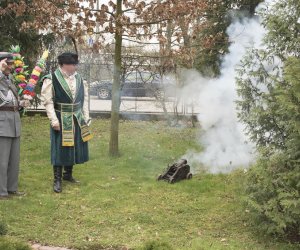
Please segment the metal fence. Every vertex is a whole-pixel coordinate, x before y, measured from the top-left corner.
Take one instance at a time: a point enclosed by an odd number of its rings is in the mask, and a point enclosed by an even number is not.
[[[84,80],[85,80],[89,83],[96,81],[107,80],[111,80],[113,77],[113,64],[106,63],[84,62],[85,63],[80,63],[78,66],[78,72],[80,73]],[[58,66],[57,62],[56,61],[52,61],[47,63],[46,68],[46,72],[53,72]]]
[[[166,112],[170,113],[185,114],[185,115],[198,113],[196,105],[193,103],[188,105],[184,100],[180,100],[177,98],[170,98],[163,101],[152,98],[147,97],[143,98],[137,97],[122,97],[121,99],[120,112],[147,113],[162,113]],[[85,62],[79,64],[78,71],[84,79],[90,84],[96,81],[108,80],[112,81],[113,77],[113,64],[97,62]],[[98,112],[104,111],[109,112],[111,109],[111,100],[99,100],[97,96],[90,96],[89,107],[90,111]],[[46,72],[53,72],[58,66],[56,61],[52,61],[47,64]],[[39,100],[37,99],[34,109],[41,109],[45,108],[41,104]]]

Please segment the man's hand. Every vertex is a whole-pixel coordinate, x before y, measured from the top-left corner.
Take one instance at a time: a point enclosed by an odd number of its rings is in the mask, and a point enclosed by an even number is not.
[[[57,131],[60,131],[60,125],[61,124],[57,123],[53,125],[52,124],[52,128]]]
[[[0,61],[0,70],[3,71],[7,68],[7,62],[6,64],[7,58],[6,58]]]
[[[29,107],[31,103],[30,102],[29,100],[21,100],[20,102],[20,106],[24,107],[25,108]]]

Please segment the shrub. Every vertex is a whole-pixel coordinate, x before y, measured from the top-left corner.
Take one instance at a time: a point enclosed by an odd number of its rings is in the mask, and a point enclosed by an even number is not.
[[[255,166],[250,169],[248,173],[246,193],[248,194],[247,203],[255,218],[256,217],[259,228],[267,232],[284,238],[286,237],[291,241],[300,241],[300,165],[298,161],[290,161],[287,156],[278,153],[270,158],[265,156],[260,159]]]

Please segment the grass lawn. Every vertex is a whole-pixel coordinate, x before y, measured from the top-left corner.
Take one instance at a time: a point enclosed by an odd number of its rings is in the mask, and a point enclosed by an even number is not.
[[[197,174],[192,180],[184,181],[172,185],[165,182],[157,182],[156,177],[171,163],[181,157],[188,149],[201,150],[195,139],[199,133],[197,128],[170,128],[162,122],[120,121],[120,144],[121,158],[108,158],[108,149],[110,120],[93,120],[92,129],[95,138],[90,142],[90,162],[75,166],[75,177],[81,181],[80,185],[63,183],[63,193],[57,194],[52,191],[53,176],[50,161],[49,122],[45,117],[24,117],[22,121],[23,128],[21,151],[20,191],[26,191],[26,196],[0,202],[0,220],[5,221],[8,226],[8,233],[5,239],[37,242],[46,245],[73,247],[79,249],[102,249],[100,246],[117,248],[123,246],[130,249],[140,249],[149,241],[166,243],[173,249],[292,249],[300,249],[296,246],[277,242],[256,233],[256,229],[249,219],[242,204],[242,185],[245,175],[240,171],[227,175]]]

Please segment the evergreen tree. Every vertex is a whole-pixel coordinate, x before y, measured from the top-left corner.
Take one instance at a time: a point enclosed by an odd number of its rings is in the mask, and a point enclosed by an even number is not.
[[[51,34],[46,36],[39,34],[38,30],[30,29],[23,29],[22,24],[27,21],[34,19],[34,16],[24,15],[18,15],[14,12],[9,10],[8,5],[21,2],[18,0],[12,0],[10,1],[0,1],[0,51],[9,51],[12,44],[13,45],[20,45],[22,54],[25,58],[26,64],[32,66],[34,65],[39,54],[42,50],[42,44],[46,45],[54,41]],[[26,3],[32,0],[25,0]]]
[[[195,68],[205,76],[210,77],[217,77],[220,73],[220,68],[223,56],[228,52],[228,48],[230,44],[226,30],[233,20],[239,16],[244,17],[248,16],[249,17],[254,16],[255,12],[255,8],[264,0],[225,0],[221,1],[217,0],[211,0],[208,8],[205,26],[201,32],[200,32],[195,41],[197,49],[195,61]]]
[[[250,138],[255,142],[260,153],[260,160],[249,170],[247,183],[248,203],[253,213],[258,219],[259,226],[269,233],[278,235],[294,241],[300,241],[300,106],[300,42],[299,38],[300,28],[299,18],[300,14],[300,2],[296,0],[288,0],[283,2],[278,1],[273,5],[266,7],[261,13],[263,23],[267,31],[264,41],[264,49],[251,49],[243,59],[240,66],[237,70],[238,74],[237,82],[240,99],[237,103],[239,118],[246,126]]]

